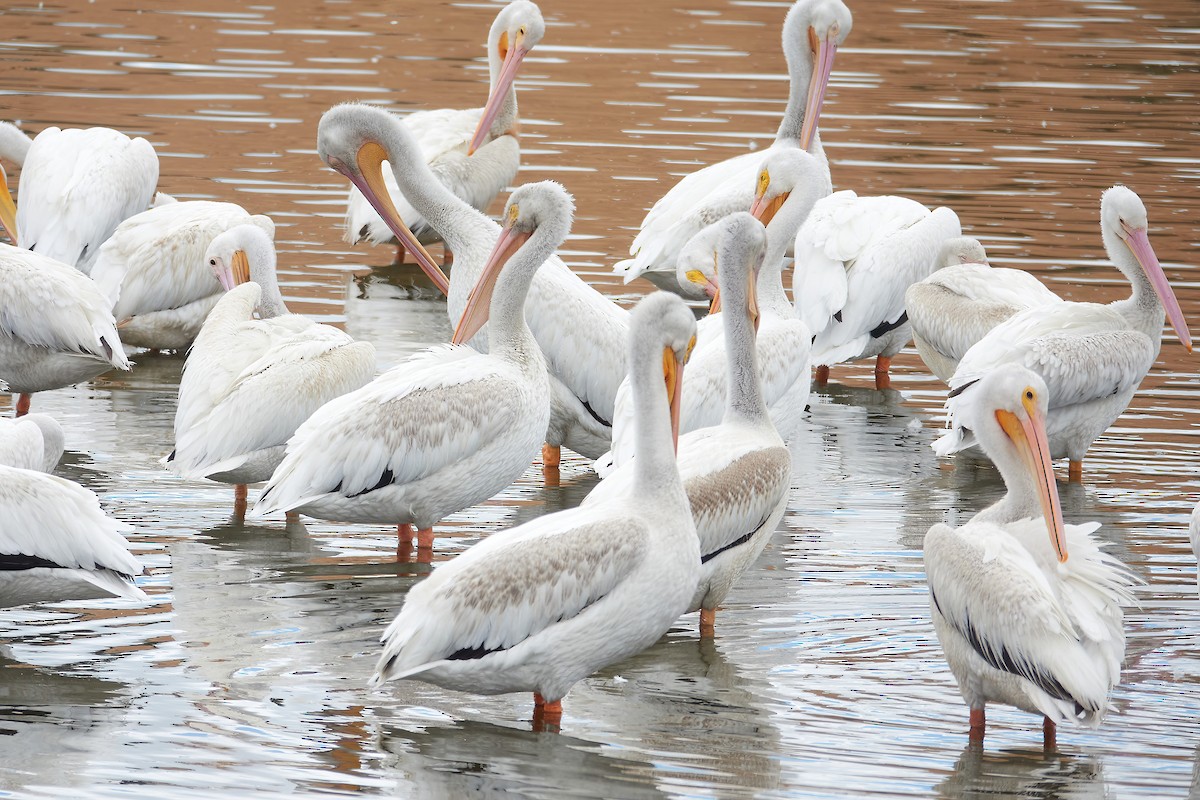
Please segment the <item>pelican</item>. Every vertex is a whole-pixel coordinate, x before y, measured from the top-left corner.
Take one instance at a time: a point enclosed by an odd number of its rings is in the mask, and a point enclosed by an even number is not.
[[[755,331],[760,321],[755,276],[767,247],[767,235],[762,225],[744,211],[715,224],[721,228],[718,271],[724,328],[728,393],[721,423],[681,435],[678,445],[678,468],[694,519],[699,542],[701,576],[687,612],[699,610],[701,637],[714,636],[716,609],[740,576],[759,556],[785,511],[791,480],[791,458],[768,413],[756,362]],[[628,496],[636,478],[636,464],[627,463],[612,473],[584,500],[583,507]],[[693,387],[692,365],[688,366],[687,395]]]
[[[766,153],[780,148],[800,148],[813,154],[820,161],[823,195],[831,190],[828,164],[818,135],[818,123],[836,51],[848,36],[852,26],[851,12],[840,0],[797,0],[788,12],[783,25],[782,40],[790,81],[789,98],[774,142],[766,152],[745,153],[708,166],[684,177],[648,211],[630,248],[632,258],[617,263],[612,269],[628,283],[641,276],[661,288],[681,293],[696,300],[703,297],[698,286],[676,281],[676,258],[680,248],[700,229],[728,214],[748,208],[752,200],[753,181]]]
[[[800,149],[785,149],[774,152],[764,160],[755,182],[750,211],[766,225],[768,249],[757,279],[756,295],[760,314],[756,343],[759,377],[773,423],[785,442],[797,431],[807,402],[811,377],[809,358],[812,335],[806,324],[796,317],[782,285],[783,256],[813,204],[824,195],[817,180],[820,168],[817,159]],[[681,403],[681,434],[721,423],[726,403],[727,352],[717,291],[716,255],[720,238],[726,233],[723,219],[695,235],[681,251],[677,263],[678,282],[694,284],[701,291],[713,294],[713,312],[699,322],[698,347],[689,365],[689,389]],[[632,407],[627,379],[618,390],[611,451],[594,464],[602,478],[629,459],[632,446]]]
[[[124,353],[108,303],[88,278],[73,268],[37,253],[0,243],[0,379],[12,394],[20,394],[16,409],[18,417],[29,412],[32,393],[72,385],[92,378],[113,368],[128,370],[130,365]]]
[[[144,567],[131,554],[122,534],[132,527],[104,514],[94,493],[72,482],[44,473],[55,466],[61,453],[62,432],[56,421],[44,415],[36,414],[14,421],[0,421],[0,609],[35,603],[117,596],[146,601],[148,597],[133,583],[133,576],[143,573]]]
[[[480,212],[515,178],[520,164],[519,121],[514,81],[522,61],[543,37],[545,24],[537,4],[524,0],[515,0],[500,10],[489,31],[487,49],[490,78],[490,92],[486,107],[466,110],[441,109],[416,112],[401,118],[418,145],[423,159],[440,182],[456,196]],[[358,188],[352,186],[347,203],[345,239],[352,244],[366,240],[378,244],[398,242],[398,260],[403,258],[404,247]],[[423,245],[441,241],[441,235],[407,201],[389,172],[384,173],[387,191],[410,230]]]
[[[906,288],[931,273],[945,239],[962,235],[958,218],[952,210],[943,206],[931,211],[916,201],[897,196],[859,197],[852,191],[841,191],[817,203],[796,236],[793,287],[797,314],[814,333],[812,362],[818,366],[816,381],[819,386],[827,382],[830,365],[876,356],[875,383],[877,390],[890,386],[890,361],[912,338],[903,301]]]
[[[51,127],[38,134],[28,151],[21,173],[18,189],[20,204],[16,213],[17,235],[20,246],[66,263],[88,274],[97,257],[99,249],[123,220],[149,207],[154,196],[159,172],[158,160],[152,146],[143,138],[132,139],[110,128],[66,129]]]
[[[934,625],[949,664],[970,711],[971,739],[983,740],[986,702],[998,702],[1043,715],[1046,744],[1053,744],[1056,724],[1069,720],[1095,727],[1108,711],[1111,690],[1118,680],[1125,649],[1122,606],[1132,604],[1133,577],[1118,560],[1102,551],[1091,535],[1100,523],[1064,526],[1045,428],[1050,390],[1037,374],[1017,364],[1003,364],[949,399],[954,414],[972,427],[986,454],[994,461],[1006,485],[1006,496],[957,529],[938,523],[925,534],[924,553]]]
[[[188,355],[182,375],[174,427],[175,449],[165,460],[167,468],[183,477],[235,484],[235,514],[244,514],[247,484],[267,480],[283,458],[286,443],[301,423],[328,401],[367,384],[375,372],[374,346],[353,340],[346,332],[288,312],[276,282],[276,254],[269,234],[256,224],[241,224],[212,239],[204,258],[227,291],[209,314]]]
[[[1047,428],[1052,457],[1068,457],[1070,480],[1082,481],[1082,459],[1088,448],[1127,407],[1138,386],[1159,355],[1164,317],[1169,319],[1182,344],[1191,353],[1191,337],[1179,305],[1149,241],[1147,209],[1136,193],[1120,184],[1105,191],[1101,201],[1101,228],[1107,256],[1132,284],[1132,296],[1109,304],[1062,302],[1026,309],[994,328],[965,353],[949,383],[953,390],[967,385],[1003,363],[1019,363],[1039,374],[1050,388]],[[967,427],[952,419],[952,430],[938,441],[938,454],[946,455],[973,446],[976,440]]]
[[[242,207],[232,203],[201,201],[167,203],[136,214],[122,222],[102,247],[90,274],[100,290],[110,299],[124,344],[158,350],[185,350],[194,341],[204,321],[224,292],[205,260],[206,249],[218,235],[240,224],[254,224],[273,239],[274,223],[268,216],[248,214]]]
[[[397,523],[401,553],[408,553],[414,524],[418,530],[418,557],[425,562],[432,557],[433,524],[447,515],[490,498],[517,479],[535,457],[549,421],[548,384],[545,361],[526,323],[523,307],[534,276],[569,233],[574,201],[559,184],[546,182],[520,187],[511,197],[505,211],[505,223],[468,303],[451,345],[418,354],[359,390],[319,409],[289,442],[287,455],[256,505],[256,515],[291,509],[317,517],[355,522]],[[458,344],[470,340],[486,321],[489,328],[486,354]]]
[[[7,160],[19,167],[23,165],[33,140],[15,125],[5,121],[0,121],[0,160]]]
[[[989,267],[984,248],[977,240],[967,237],[946,240],[935,272],[923,280],[911,285],[905,293],[905,306],[912,329],[913,341],[923,361],[939,379],[948,383],[965,352],[998,324],[1024,309],[1063,302],[1032,275],[1021,270]]]
[[[436,570],[410,590],[399,614],[382,635],[384,649],[371,683],[410,678],[451,689],[484,694],[534,692],[534,726],[558,727],[562,699],[575,682],[654,643],[686,608],[697,586],[700,564],[697,536],[675,462],[674,443],[683,366],[695,339],[695,321],[680,298],[658,293],[642,300],[632,314],[629,358],[639,425],[635,476],[629,488],[608,500],[550,514],[491,536]]]
[[[412,243],[419,264],[448,294],[447,310],[452,324],[458,325],[472,285],[477,281],[500,226],[462,201],[435,180],[419,156],[415,140],[400,121],[386,112],[368,106],[345,104],[325,112],[318,129],[318,151],[325,162],[351,180],[380,211],[397,236]],[[545,357],[550,371],[551,415],[543,456],[545,466],[557,467],[560,444],[592,459],[609,449],[616,391],[626,372],[626,351],[623,344],[628,332],[628,313],[583,281],[554,255],[534,277],[526,303],[526,320]],[[411,204],[437,229],[455,254],[454,280],[448,281],[401,221],[382,189],[382,161],[389,160],[398,183]],[[471,342],[478,351],[487,347],[482,335]]]

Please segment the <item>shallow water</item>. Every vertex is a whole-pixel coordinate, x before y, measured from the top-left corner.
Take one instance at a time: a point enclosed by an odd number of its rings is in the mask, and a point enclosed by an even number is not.
[[[35,398],[65,425],[70,452],[58,472],[97,490],[109,512],[133,523],[151,606],[102,601],[0,612],[0,792],[23,796],[187,796],[354,791],[401,796],[782,797],[838,795],[1067,798],[1200,796],[1196,567],[1186,539],[1186,515],[1197,498],[1195,363],[1171,337],[1129,412],[1090,451],[1084,486],[1059,484],[1068,521],[1103,520],[1102,537],[1147,583],[1128,618],[1129,660],[1113,714],[1099,730],[1061,729],[1058,754],[1043,754],[1036,718],[995,707],[984,749],[967,747],[966,715],[929,623],[920,544],[932,522],[967,518],[1002,490],[991,467],[963,459],[942,463],[931,452],[945,392],[910,352],[898,359],[894,391],[869,389],[869,365],[834,369],[834,385],[814,396],[810,427],[795,447],[795,483],[788,513],[762,559],[728,598],[715,643],[699,643],[689,616],[652,649],[575,686],[558,735],[530,733],[527,696],[480,698],[409,683],[368,691],[380,631],[427,567],[394,563],[394,533],[381,527],[231,521],[231,488],[176,480],[157,464],[168,449],[181,359],[141,356],[134,370]],[[1096,226],[1099,192],[1119,180],[1138,190],[1149,208],[1153,244],[1195,326],[1200,317],[1200,287],[1190,267],[1199,238],[1195,118],[1200,22],[1193,0],[859,3],[852,35],[839,53],[822,128],[836,186],[951,205],[999,264],[1029,268],[1069,298],[1109,300],[1125,292],[1120,274],[1106,264]],[[161,188],[183,199],[228,199],[276,219],[285,290],[294,307],[377,343],[382,367],[450,334],[443,304],[411,268],[386,267],[389,249],[345,246],[339,227],[346,184],[315,158],[315,120],[332,103],[357,98],[404,108],[481,105],[487,86],[481,46],[496,6],[484,3],[297,2],[279,6],[147,0],[136,10],[107,3],[7,6],[0,13],[0,113],[34,132],[49,125],[107,125],[149,137],[162,157]],[[680,8],[654,3],[544,3],[549,30],[520,77],[523,181],[558,178],[577,196],[577,225],[563,257],[622,303],[645,291],[610,277],[643,213],[678,174],[771,140],[787,92],[777,34],[787,3],[692,0]],[[448,558],[488,533],[578,502],[596,481],[583,461],[570,459],[558,488],[545,488],[536,469],[492,501],[447,520],[436,553]]]

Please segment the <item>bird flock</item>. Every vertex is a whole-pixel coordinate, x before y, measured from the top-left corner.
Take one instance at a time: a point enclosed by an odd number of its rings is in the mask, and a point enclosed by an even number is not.
[[[1099,523],[1064,524],[1052,459],[1067,457],[1069,479],[1081,481],[1086,450],[1125,409],[1159,353],[1165,321],[1190,352],[1188,325],[1150,242],[1148,210],[1132,189],[1114,185],[1100,200],[1101,233],[1108,257],[1132,285],[1129,298],[1107,304],[1064,301],[1024,271],[990,267],[982,244],[964,235],[956,212],[897,197],[837,191],[818,135],[821,110],[838,49],[852,33],[852,14],[842,0],[796,0],[781,23],[790,90],[774,143],[687,174],[649,210],[616,274],[658,287],[631,310],[617,306],[554,255],[570,233],[575,201],[551,180],[515,188],[498,223],[484,212],[519,173],[520,149],[515,79],[525,57],[546,35],[541,11],[527,0],[501,8],[487,36],[490,90],[484,108],[395,113],[350,102],[327,110],[315,131],[319,157],[351,183],[345,220],[346,241],[396,245],[398,258],[411,257],[445,296],[454,337],[378,375],[373,346],[287,310],[275,276],[274,222],[231,203],[179,201],[157,191],[158,160],[150,144],[107,128],[42,130],[32,141],[15,126],[0,123],[0,158],[21,166],[17,201],[0,191],[0,221],[12,244],[0,244],[0,380],[16,400],[16,418],[0,420],[0,605],[110,596],[146,601],[136,579],[144,572],[123,536],[131,527],[107,514],[90,491],[52,474],[65,438],[57,421],[30,411],[33,395],[132,368],[143,349],[186,353],[170,450],[161,463],[183,479],[232,483],[237,513],[396,525],[398,556],[431,562],[439,520],[497,495],[537,460],[551,479],[563,446],[592,460],[603,480],[579,505],[491,535],[418,582],[385,632],[372,684],[407,678],[475,693],[532,692],[536,728],[557,729],[572,684],[656,642],[683,613],[699,611],[700,636],[714,637],[720,603],[765,547],[786,509],[792,466],[787,444],[805,425],[808,394],[839,364],[874,357],[876,389],[888,387],[890,359],[912,340],[930,371],[949,386],[947,432],[933,445],[940,456],[978,447],[995,463],[1007,488],[1004,497],[956,528],[938,523],[925,536],[925,558],[932,622],[969,711],[971,738],[982,738],[988,701],[1040,714],[1048,743],[1062,721],[1096,726],[1103,719],[1124,658],[1123,609],[1133,604],[1137,578],[1092,537]],[[712,302],[700,322],[682,298]],[[451,274],[425,248],[443,242]],[[251,509],[247,486],[266,482]]]

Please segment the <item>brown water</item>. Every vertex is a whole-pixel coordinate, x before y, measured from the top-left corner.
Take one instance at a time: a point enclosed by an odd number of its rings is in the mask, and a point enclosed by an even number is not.
[[[66,426],[70,452],[59,472],[99,491],[107,509],[136,525],[135,547],[151,568],[147,609],[107,601],[0,613],[0,791],[23,796],[186,796],[355,791],[402,796],[779,797],[842,795],[1059,798],[1200,796],[1200,666],[1194,560],[1186,542],[1186,515],[1197,498],[1196,362],[1169,336],[1133,407],[1090,451],[1086,485],[1061,485],[1068,520],[1102,519],[1102,534],[1147,583],[1128,621],[1130,657],[1114,713],[1099,730],[1062,729],[1057,755],[1042,754],[1036,719],[997,707],[983,751],[966,747],[965,713],[930,627],[919,547],[933,521],[966,518],[1001,491],[993,470],[971,462],[939,463],[930,450],[945,393],[910,353],[900,358],[894,392],[868,390],[868,366],[835,369],[835,385],[813,399],[812,427],[796,448],[795,488],[787,517],[762,559],[728,599],[715,644],[697,643],[691,617],[646,653],[578,685],[569,696],[561,735],[530,734],[527,697],[476,698],[414,683],[367,691],[379,633],[423,568],[393,563],[394,534],[381,527],[230,523],[230,488],[176,480],[157,465],[169,443],[180,360],[142,356],[134,371],[36,398]],[[1127,291],[1104,257],[1097,224],[1099,192],[1126,181],[1148,204],[1153,243],[1195,328],[1200,326],[1200,290],[1190,265],[1199,239],[1196,96],[1200,57],[1200,7],[1192,0],[859,3],[851,37],[839,54],[822,128],[836,186],[951,205],[999,263],[1029,268],[1069,298],[1109,300]],[[480,106],[487,90],[482,46],[495,4],[300,1],[276,6],[146,0],[139,10],[101,0],[0,8],[0,115],[25,127],[106,125],[148,137],[161,154],[162,188],[183,199],[227,199],[276,219],[285,290],[295,307],[377,343],[383,367],[449,334],[444,305],[408,268],[384,268],[392,253],[340,242],[345,183],[315,157],[315,122],[330,104],[357,98],[401,108]],[[622,302],[645,290],[610,277],[644,211],[681,173],[771,141],[787,93],[778,33],[787,2],[691,0],[683,7],[621,1],[544,3],[549,31],[520,78],[524,180],[559,179],[576,195],[579,212],[565,260]],[[490,503],[452,517],[438,554],[450,556],[489,532],[577,502],[595,482],[583,462],[571,460],[559,489],[545,489],[534,471]]]

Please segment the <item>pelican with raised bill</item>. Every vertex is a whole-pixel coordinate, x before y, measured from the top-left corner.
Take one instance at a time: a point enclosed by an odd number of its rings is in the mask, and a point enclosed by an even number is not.
[[[959,689],[970,710],[970,738],[983,740],[986,703],[1001,703],[1044,716],[1043,732],[1046,744],[1053,745],[1057,723],[1068,721],[1095,727],[1109,710],[1112,689],[1118,683],[1125,650],[1122,607],[1132,604],[1135,578],[1118,560],[1103,551],[1091,535],[1100,524],[1064,525],[1046,433],[1048,387],[1037,374],[1019,365],[1006,364],[956,391],[948,401],[955,415],[974,430],[982,447],[998,468],[1006,486],[1006,495],[957,529],[940,523],[929,529],[923,544],[934,626]]]
[[[802,148],[817,158],[821,167],[820,185],[823,195],[832,190],[827,163],[818,132],[818,123],[837,50],[849,35],[852,25],[852,14],[841,0],[797,0],[788,12],[782,28],[782,40],[790,83],[789,96],[774,143],[765,151],[745,153],[705,167],[683,178],[647,212],[630,247],[631,258],[618,262],[612,269],[628,283],[641,276],[661,288],[696,299],[704,297],[700,287],[676,279],[676,261],[681,247],[701,229],[727,215],[750,208],[754,181],[765,156],[777,149]]]
[[[658,292],[642,300],[633,312],[630,360],[638,422],[636,476],[629,488],[611,499],[543,516],[518,527],[492,534],[411,588],[401,611],[382,636],[384,647],[372,683],[409,678],[456,690],[485,694],[534,692],[534,728],[557,728],[562,716],[561,700],[575,683],[597,670],[640,651],[657,641],[686,608],[696,589],[701,564],[696,532],[675,461],[676,427],[684,364],[695,340],[695,321],[680,298]]]
[[[168,469],[188,479],[207,479],[235,485],[235,515],[244,515],[248,484],[268,480],[284,457],[286,443],[304,421],[327,402],[366,384],[375,373],[375,351],[371,343],[357,342],[343,331],[288,312],[279,289],[276,274],[276,253],[269,234],[256,224],[241,224],[213,238],[203,258],[227,292],[208,315],[188,355],[182,375],[174,427],[176,447],[164,461]]]
[[[516,0],[501,8],[490,29],[486,46],[491,86],[485,107],[465,110],[443,109],[420,111],[402,117],[402,121],[419,144],[420,154],[438,180],[457,197],[479,211],[485,211],[493,199],[515,179],[520,164],[519,119],[514,81],[523,60],[544,36],[545,25],[538,5],[527,0]],[[352,244],[366,240],[376,244],[395,242],[398,249],[397,260],[402,260],[405,246],[359,189],[352,186],[347,204],[345,239]],[[416,239],[424,245],[442,241],[441,234],[406,200],[390,171],[383,173],[387,192]]]
[[[545,182],[518,187],[506,206],[504,228],[498,236],[449,347],[439,347],[411,357],[360,390],[318,409],[289,442],[287,455],[263,493],[255,514],[294,510],[313,516],[352,522],[397,524],[401,556],[406,557],[416,525],[420,561],[432,560],[433,525],[446,516],[488,499],[514,482],[534,459],[550,418],[547,366],[525,320],[525,299],[535,275],[569,233],[574,204],[570,195],[557,183]],[[463,345],[487,322],[489,347],[485,354]]]
[[[1082,480],[1082,460],[1089,447],[1124,411],[1159,354],[1164,320],[1168,318],[1182,345],[1191,353],[1192,345],[1187,323],[1149,239],[1147,209],[1136,193],[1120,184],[1105,191],[1101,201],[1101,228],[1107,256],[1131,282],[1132,296],[1106,305],[1080,302],[1051,303],[1023,310],[995,327],[965,353],[949,383],[953,390],[963,387],[1003,364],[1018,363],[1039,374],[1049,387],[1047,429],[1052,457],[1068,457],[1070,480]],[[951,416],[951,430],[938,441],[937,452],[944,456],[976,445],[972,431]]]
[[[697,530],[701,573],[696,591],[686,611],[700,611],[700,636],[714,636],[716,611],[737,580],[762,551],[785,511],[791,480],[791,458],[768,413],[759,376],[755,340],[760,318],[756,284],[768,240],[762,224],[743,211],[714,224],[720,229],[718,272],[723,309],[719,316],[724,326],[727,397],[723,417],[718,425],[701,428],[680,436],[677,455],[678,467]],[[639,477],[635,458],[608,476],[584,501],[583,507],[625,496]],[[691,392],[692,376],[689,365],[687,385]]]

